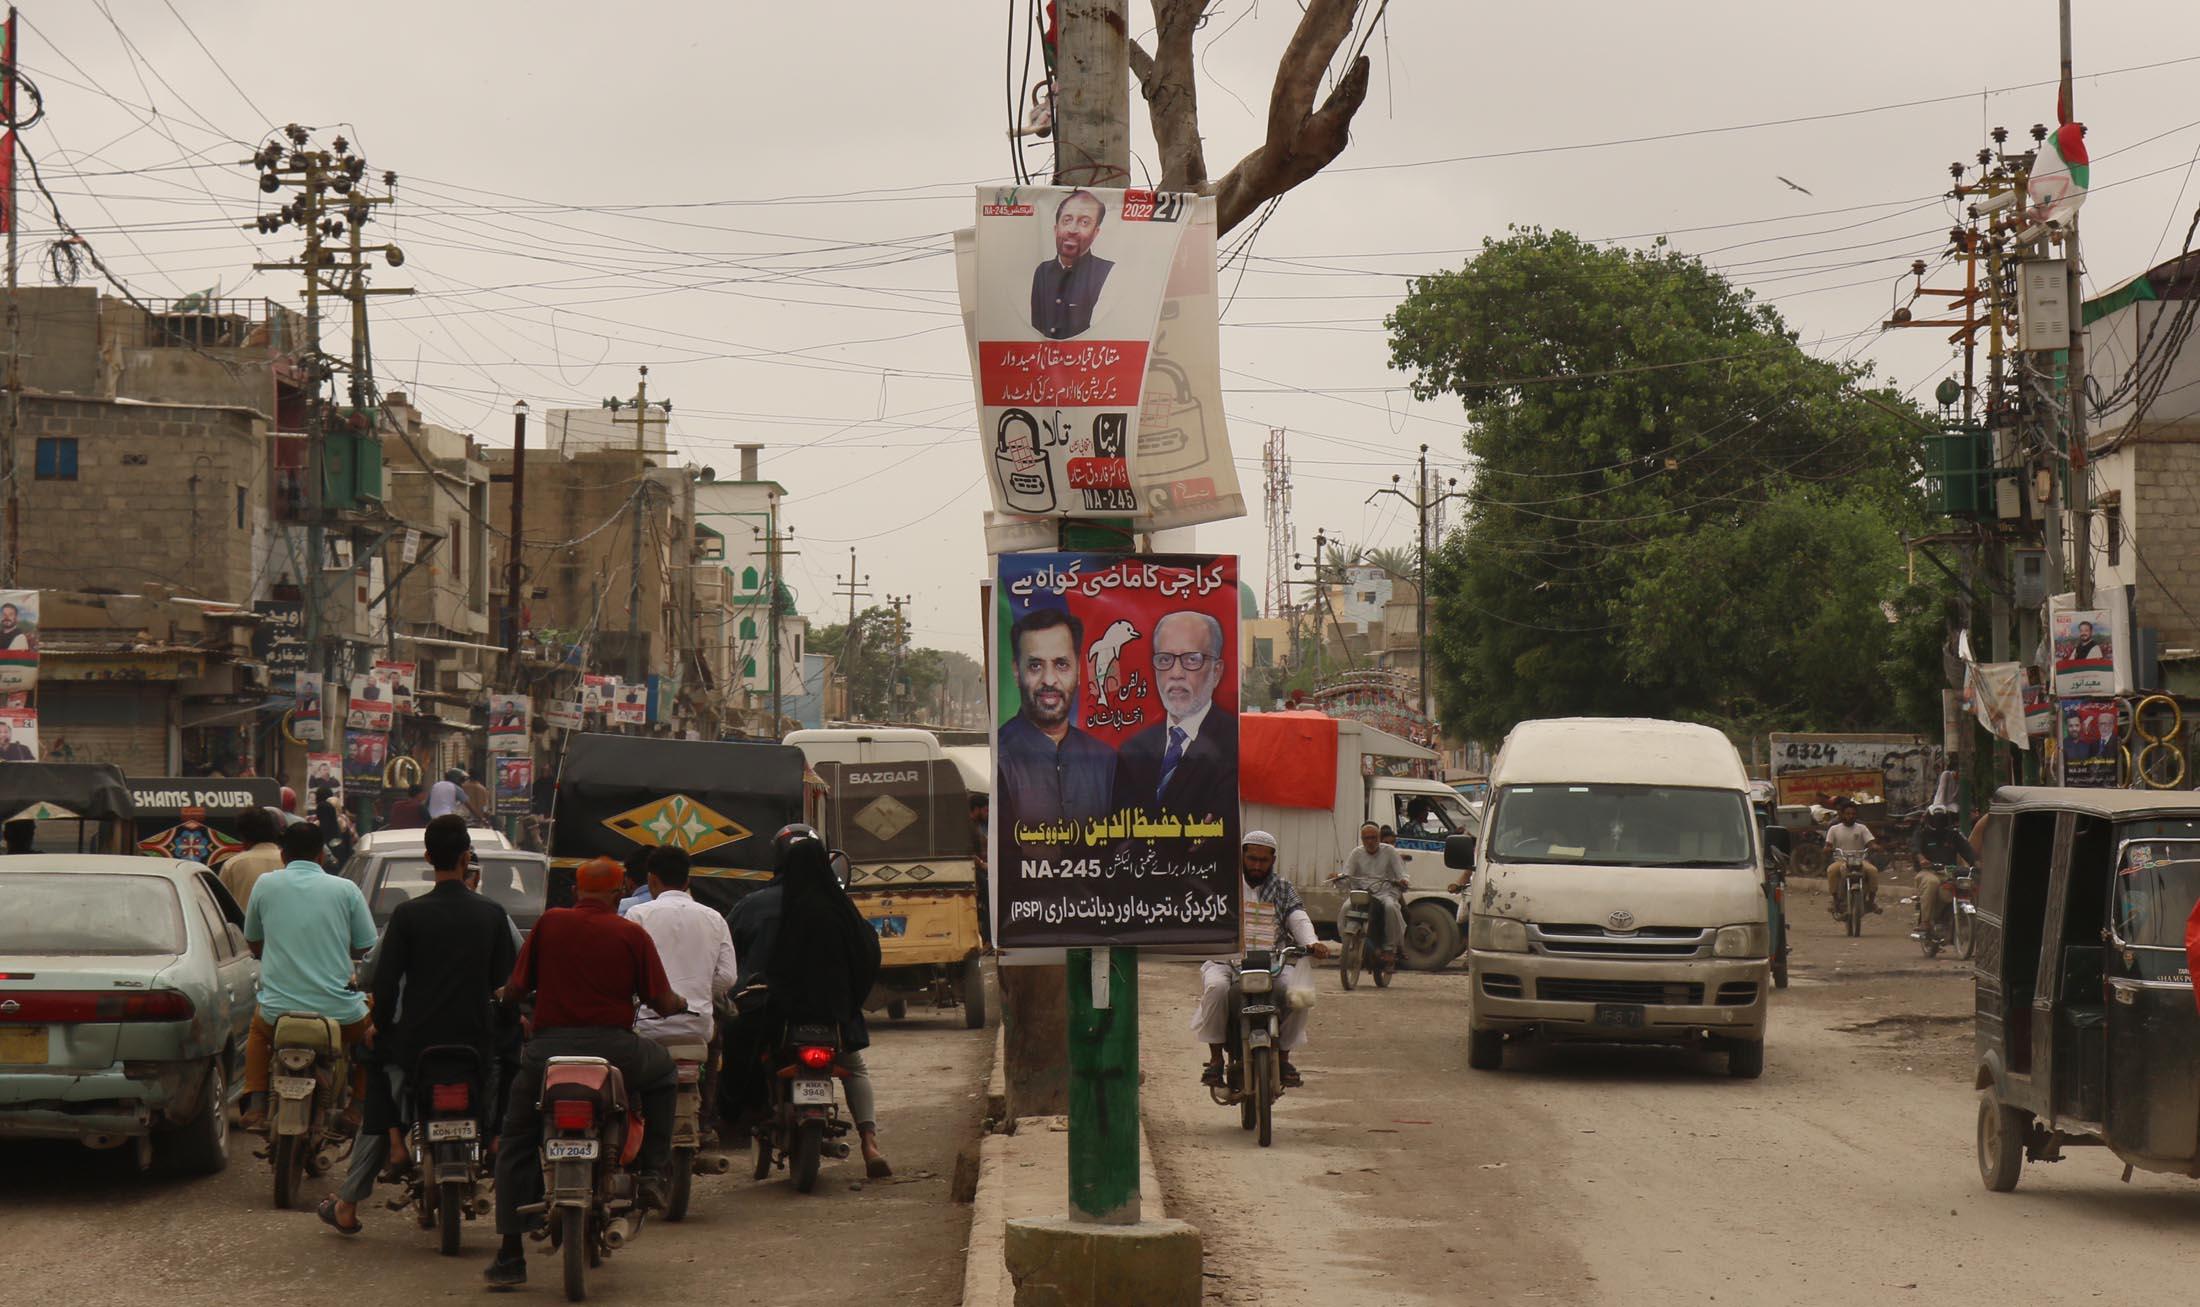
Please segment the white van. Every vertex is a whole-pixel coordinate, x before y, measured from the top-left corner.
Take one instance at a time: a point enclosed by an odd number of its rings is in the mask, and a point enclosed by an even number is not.
[[[1524,722],[1512,729],[1490,772],[1491,804],[1476,853],[1477,872],[1469,906],[1469,1066],[1487,1071],[1501,1067],[1505,1039],[1530,1037],[1685,1043],[1726,1051],[1731,1075],[1750,1079],[1762,1074],[1769,980],[1769,926],[1762,851],[1743,763],[1725,736],[1705,726],[1644,719],[1562,719]]]

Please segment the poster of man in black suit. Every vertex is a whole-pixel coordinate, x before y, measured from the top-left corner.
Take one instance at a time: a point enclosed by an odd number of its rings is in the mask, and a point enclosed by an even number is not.
[[[1091,252],[1106,215],[1106,205],[1089,191],[1078,190],[1065,197],[1057,207],[1054,225],[1056,256],[1041,263],[1034,271],[1031,292],[1031,326],[1043,336],[1057,340],[1075,337],[1090,329],[1094,311],[1114,263]]]
[[[1155,685],[1166,711],[1163,720],[1124,741],[1119,750],[1115,788],[1115,803],[1166,821],[1223,823],[1225,839],[1234,839],[1238,820],[1238,739],[1235,713],[1215,710],[1214,694],[1224,675],[1235,669],[1228,666],[1223,627],[1215,616],[1181,609],[1164,615],[1154,627],[1152,651]]]

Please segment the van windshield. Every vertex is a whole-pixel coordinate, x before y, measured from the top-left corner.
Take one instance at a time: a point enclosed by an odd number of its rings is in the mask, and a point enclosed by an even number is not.
[[[1738,791],[1667,786],[1538,784],[1502,787],[1491,821],[1490,857],[1502,862],[1660,867],[1738,867],[1754,865],[1755,851],[1746,796]]]
[[[2186,925],[2200,896],[2200,840],[2138,840],[2126,844],[2120,858],[2113,898],[2115,936],[2127,946],[2184,950]]]

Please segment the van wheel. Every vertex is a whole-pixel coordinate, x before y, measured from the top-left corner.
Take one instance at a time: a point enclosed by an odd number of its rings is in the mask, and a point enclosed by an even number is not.
[[[1455,907],[1446,901],[1422,900],[1406,906],[1404,913],[1405,939],[1399,951],[1401,967],[1421,971],[1443,970],[1460,951],[1460,936]]]
[[[1469,1028],[1468,1037],[1467,1063],[1471,1069],[1493,1071],[1501,1069],[1503,1061],[1504,1035],[1502,1031]]]
[[[1981,1093],[1978,1123],[1978,1155],[1982,1181],[1991,1192],[2005,1193],[2017,1188],[2025,1158],[2025,1140],[2031,1125],[2031,1115],[2001,1104],[1990,1090]]]
[[[960,982],[960,995],[963,1012],[964,1028],[975,1030],[985,1026],[987,1014],[983,955],[974,953],[962,963]]]
[[[1765,1062],[1765,1046],[1763,1040],[1731,1043],[1727,1055],[1727,1066],[1730,1077],[1740,1079],[1759,1079],[1763,1074]]]

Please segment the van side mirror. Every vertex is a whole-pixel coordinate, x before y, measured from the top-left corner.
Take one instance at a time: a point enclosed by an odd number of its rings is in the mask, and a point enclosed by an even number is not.
[[[1446,838],[1444,853],[1444,865],[1451,870],[1473,870],[1477,851],[1477,837],[1473,835],[1453,835]]]
[[[1781,825],[1769,825],[1764,828],[1765,846],[1767,850],[1791,855],[1793,851],[1793,833]]]

